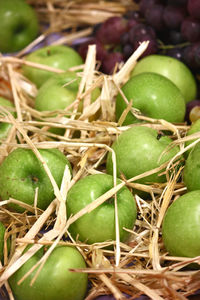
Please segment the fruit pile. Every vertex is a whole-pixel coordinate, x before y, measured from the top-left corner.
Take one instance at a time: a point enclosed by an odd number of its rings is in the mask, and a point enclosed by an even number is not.
[[[196,1],[173,1],[164,1],[138,1],[139,10],[122,11],[121,16],[115,16],[95,27],[92,36],[85,37],[87,44],[73,39],[72,47],[58,34],[49,36],[48,46],[42,43],[38,32],[33,34],[32,41],[22,38],[25,31],[20,21],[29,15],[29,23],[37,24],[37,14],[23,0],[9,0],[0,2],[1,21],[11,15],[13,20],[18,15],[14,28],[16,41],[11,34],[1,38],[2,52],[9,51],[0,57],[0,115],[1,119],[0,136],[0,264],[0,297],[18,300],[127,299],[189,299],[199,288],[200,224],[200,143],[200,120],[191,108],[197,98],[197,73],[181,60],[159,52],[161,43],[157,37],[174,23],[166,21],[175,10],[180,29],[185,17],[181,19],[187,3],[191,17],[199,18],[193,13]],[[161,9],[166,10],[162,17],[162,27],[157,26]],[[66,42],[56,44],[57,36],[59,41]],[[23,5],[16,11],[17,4]],[[89,1],[89,7],[96,6]],[[172,30],[178,32],[174,24]],[[150,22],[153,10],[155,15]]]
[[[111,74],[119,68],[132,54],[137,48],[141,42],[148,40],[149,44],[147,50],[142,54],[141,58],[153,54],[166,55],[178,59],[188,66],[195,76],[199,77],[200,61],[200,2],[197,0],[179,0],[175,1],[167,0],[163,1],[159,0],[140,0],[135,2],[138,4],[138,8],[128,12],[122,16],[111,17],[104,22],[95,26],[93,32],[86,42],[79,45],[78,50],[83,59],[85,59],[89,44],[96,44],[97,50],[97,58],[101,63],[100,70],[107,74]],[[187,105],[187,112],[185,120],[190,123],[199,117],[200,95],[200,85],[198,82],[198,95],[194,95],[197,97],[189,100],[194,101]],[[192,109],[194,110],[190,115]]]
[[[80,46],[79,50],[83,57],[85,56],[87,44],[93,43],[97,43],[97,56],[102,62],[102,68],[104,72],[111,73],[116,62],[126,61],[137,48],[139,44],[144,41],[149,40],[149,46],[142,56],[158,53],[163,53],[181,60],[189,66],[193,71],[197,71],[200,66],[200,4],[198,0],[177,0],[173,1],[169,0],[138,0],[138,9],[128,12],[123,16],[110,18],[95,27],[90,41]],[[107,65],[108,60],[109,66]]]

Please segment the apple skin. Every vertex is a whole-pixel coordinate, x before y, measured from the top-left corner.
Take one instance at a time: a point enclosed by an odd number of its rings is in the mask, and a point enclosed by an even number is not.
[[[31,149],[18,148],[12,151],[5,159],[0,166],[0,195],[2,200],[6,200],[11,197],[21,201],[30,205],[34,204],[35,189],[38,187],[38,196],[37,207],[44,210],[55,197],[53,187],[41,163],[37,158]],[[56,149],[40,149],[39,151],[49,168],[58,186],[60,187],[66,164],[68,165],[71,171],[71,166],[68,160],[60,150]],[[18,212],[22,212],[25,210],[18,205],[12,204],[8,206]]]
[[[86,293],[88,280],[87,274],[70,272],[69,269],[74,268],[85,268],[86,266],[85,262],[82,256],[76,248],[68,246],[57,246],[50,255],[44,265],[32,287],[30,283],[36,273],[37,267],[19,286],[17,283],[39,260],[44,253],[44,248],[41,249],[34,255],[19,269],[10,277],[9,282],[15,298],[15,300],[56,300],[83,300]]]
[[[60,109],[62,110],[64,109],[72,103],[73,103],[76,98],[76,97],[78,90],[80,80],[79,79],[75,72],[67,71],[67,72],[59,74],[57,74],[48,79],[40,88],[36,97],[35,102],[35,109],[41,111],[52,111]]]
[[[68,71],[63,73],[54,75],[43,84],[38,91],[35,101],[35,109],[40,111],[44,111],[63,110],[68,106],[73,103],[77,95],[80,82],[80,77],[78,77],[76,73],[71,71]],[[96,87],[91,94],[91,101],[94,101],[100,94],[100,89]],[[79,111],[81,111],[82,107],[81,102],[80,104]]]
[[[115,240],[116,237],[115,232],[115,216],[114,199],[111,198],[89,213],[87,213],[69,226],[69,231],[75,239],[77,236],[79,240],[89,244],[111,240]],[[93,174],[85,177],[76,182],[73,187],[69,190],[67,200],[67,213],[68,217],[75,214],[109,190],[113,187],[113,176],[106,174]],[[129,236],[129,233],[124,230],[123,228],[133,229],[137,214],[137,210],[135,200],[132,194],[127,187],[123,187],[117,194],[118,200],[118,211],[120,234],[120,241],[125,242]],[[119,178],[116,183],[120,183]]]
[[[128,100],[128,101],[133,100],[132,106],[140,110],[142,114],[149,117],[157,119],[163,119],[169,122],[175,123],[179,123],[184,121],[186,106],[184,99],[180,91],[170,80],[163,76],[155,73],[142,73],[137,75],[130,78],[127,82],[122,88],[122,90]],[[127,106],[119,92],[116,99],[116,117],[118,121],[123,112]],[[129,112],[123,124],[123,125],[127,125],[139,122],[137,118],[133,116],[131,112]]]
[[[8,134],[10,129],[13,126],[9,123],[5,123],[4,122],[0,123],[0,141],[1,141],[6,138]],[[4,106],[5,108],[14,107],[13,103],[10,101],[2,97],[0,97],[0,106]],[[14,112],[10,112],[13,114],[14,116]]]
[[[199,190],[200,190],[200,179],[199,181],[200,175],[200,143],[199,143],[195,145],[190,152],[186,160],[184,169],[183,174],[183,179],[184,183],[187,188],[188,191]]]
[[[187,133],[187,136],[191,135],[195,133],[200,132],[200,119],[197,119],[191,126]],[[185,146],[187,146],[191,144],[191,143],[195,141],[195,139],[188,141],[185,142]],[[184,153],[184,156],[187,158],[192,149],[190,149]]]
[[[28,61],[41,64],[59,69],[66,71],[70,68],[76,66],[83,64],[83,61],[80,55],[72,48],[68,46],[62,45],[48,45],[50,46],[43,47],[29,54],[25,58],[25,60]],[[34,83],[38,88],[48,79],[56,73],[52,72],[24,65],[23,65],[22,69],[25,76]]]
[[[144,72],[150,72],[157,73],[166,77],[174,83],[180,90],[184,97],[186,103],[190,101],[195,99],[197,92],[197,85],[196,80],[194,76],[188,67],[182,62],[175,58],[163,55],[153,54],[155,55],[150,55],[143,58],[139,61],[133,70],[131,76],[134,76]]]
[[[117,174],[119,178],[122,173],[127,179],[129,179],[145,172],[153,169],[159,166],[173,157],[178,151],[177,147],[171,149],[161,156],[164,150],[167,150],[167,146],[173,141],[169,137],[165,136],[158,137],[158,132],[151,128],[143,126],[137,126],[128,129],[121,134],[112,145],[112,148],[115,152],[116,156],[117,170]],[[158,172],[148,176],[147,176],[134,182],[145,184],[156,182],[166,182],[166,175],[159,176]],[[111,153],[109,152],[107,159],[106,168],[108,174],[113,174],[113,166]]]
[[[4,1],[0,1],[0,18],[1,22],[0,39],[0,51],[4,53],[11,52],[15,52],[22,49],[35,39],[39,31],[39,24],[37,16],[34,9],[24,0],[8,0]]]
[[[80,82],[80,77],[78,77],[76,73],[71,71],[68,71],[63,73],[54,75],[45,82],[40,88],[36,97],[35,102],[35,109],[39,111],[46,111],[63,110],[75,101],[77,96],[78,91]],[[97,87],[92,91],[91,96],[91,102],[94,102],[100,94],[100,89]],[[51,132],[62,135],[65,131],[65,129],[55,128],[51,128]],[[81,101],[79,105],[78,111],[81,112],[83,106]],[[72,112],[72,108],[70,111]]]
[[[171,204],[166,213],[163,221],[162,230],[162,235],[164,244],[166,249],[169,253],[169,255],[175,256],[186,257],[194,257],[200,255],[200,190],[196,190],[187,193],[179,197],[176,201]]]

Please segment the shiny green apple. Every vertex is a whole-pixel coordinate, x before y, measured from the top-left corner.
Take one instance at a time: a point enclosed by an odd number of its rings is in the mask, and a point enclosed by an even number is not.
[[[76,66],[83,64],[83,61],[80,55],[74,49],[69,46],[61,45],[49,45],[36,50],[30,54],[26,55],[25,60],[30,62],[42,64],[47,66],[52,67],[66,71],[70,68]],[[34,83],[35,83],[38,88],[48,79],[56,73],[54,72],[40,69],[24,65],[22,69],[24,75]]]
[[[185,162],[185,165],[183,173],[183,179],[184,183],[187,188],[188,191],[199,190],[200,190],[200,179],[199,181],[200,175],[200,143],[199,143],[195,145],[190,152]]]
[[[145,116],[157,119],[163,119],[169,122],[175,123],[179,123],[184,121],[186,106],[184,98],[180,91],[174,83],[165,77],[161,75],[154,73],[141,73],[130,78],[127,82],[122,88],[122,91],[126,97],[128,101],[132,100],[132,106],[140,111]],[[118,121],[120,117],[127,106],[121,94],[119,93],[116,99],[116,117]],[[126,125],[138,122],[138,119],[130,112],[129,112],[123,124]]]
[[[41,111],[47,111],[62,110],[64,109],[71,104],[72,104],[75,99],[77,94],[80,81],[80,80],[76,73],[74,72],[68,71],[63,73],[54,75],[50,78],[42,85],[38,91],[38,93],[35,100],[35,109]]]
[[[39,31],[39,24],[37,15],[34,9],[29,5],[27,1],[23,0],[0,0],[0,18],[1,22],[0,37],[0,51],[4,53],[10,52],[14,52],[20,50],[26,46],[36,38]]]
[[[69,231],[75,239],[77,236],[79,240],[90,244],[98,242],[104,242],[110,240],[115,240],[116,236],[115,229],[115,210],[114,199],[112,197],[89,213],[87,213],[70,225]],[[84,177],[75,183],[68,193],[67,200],[67,213],[68,217],[74,215],[108,191],[113,187],[113,176],[106,174],[96,174]],[[137,214],[137,210],[134,197],[127,187],[124,187],[117,192],[118,215],[120,238],[121,242],[125,242],[129,236],[129,233],[123,228],[133,229]],[[119,178],[116,183],[120,183]]]
[[[45,251],[44,247],[35,254],[19,269],[9,278],[9,283],[15,298],[15,300],[64,300],[83,300],[87,289],[88,277],[86,273],[79,273],[71,272],[70,269],[77,268],[86,268],[85,262],[81,254],[76,248],[68,246],[57,246],[49,256],[43,267],[32,286],[30,284],[37,272],[37,268],[18,286],[18,281],[41,259]]]
[[[8,200],[10,197],[21,201],[30,205],[34,205],[34,200],[36,189],[37,187],[38,189],[37,207],[44,210],[55,197],[53,187],[49,178],[41,162],[37,158],[31,149],[16,148],[4,160],[0,166],[0,196],[2,200]],[[65,155],[59,149],[40,149],[39,151],[50,170],[58,186],[60,187],[66,165],[67,165],[71,171],[71,166]],[[16,204],[9,204],[9,207],[19,212],[23,212],[25,210]]]
[[[123,175],[128,179],[144,173],[160,166],[165,162],[169,160],[178,152],[178,148],[176,147],[168,149],[168,147],[172,141],[168,136],[160,136],[156,130],[149,127],[141,126],[135,126],[121,133],[114,143],[112,144],[112,148],[115,152],[116,155],[117,171],[118,176]],[[164,171],[164,169],[158,173],[146,176],[136,181],[137,183],[147,184],[157,182],[165,182],[167,176],[158,174]],[[109,152],[107,159],[106,167],[108,174],[113,174],[113,165],[111,153]]]
[[[190,101],[195,99],[197,92],[197,85],[195,77],[189,68],[182,62],[172,57],[158,54],[153,54],[155,55],[150,55],[143,58],[139,61],[133,70],[131,77],[141,73],[147,72],[151,72],[159,74],[164,76],[170,80],[179,88],[181,92],[184,97],[186,103]]]
[[[64,110],[76,100],[80,82],[81,79],[75,72],[69,71],[63,73],[54,75],[45,82],[40,88],[36,97],[35,102],[35,109],[39,111],[49,111]],[[100,88],[95,88],[91,94],[91,102],[95,101],[100,94]],[[59,134],[63,134],[65,129],[51,128],[51,132]],[[82,100],[79,105],[78,111],[81,112],[82,108]],[[68,112],[73,112],[71,108]]]
[[[162,236],[165,247],[171,256],[190,257],[200,256],[200,190],[195,191],[189,192],[181,196],[174,202],[170,205],[166,213],[163,221],[162,232]]]

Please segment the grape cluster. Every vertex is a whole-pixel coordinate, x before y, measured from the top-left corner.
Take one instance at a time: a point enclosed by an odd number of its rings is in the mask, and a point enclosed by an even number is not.
[[[132,11],[128,11],[125,15],[112,17],[108,19],[104,22],[95,26],[93,33],[86,42],[79,45],[78,50],[81,56],[85,59],[87,53],[88,45],[92,44],[96,44],[97,48],[97,58],[100,62],[100,71],[107,74],[111,74],[118,69],[121,63],[125,62],[137,48],[142,41],[149,41],[148,47],[141,57],[153,54],[159,54],[168,55],[180,60],[186,64],[197,77],[200,69],[200,0],[133,0],[137,5],[137,9]],[[200,89],[197,97],[200,99]],[[193,106],[197,106],[195,101]],[[191,107],[187,109],[192,110]]]
[[[114,64],[126,61],[142,41],[149,40],[149,45],[143,56],[151,54],[160,53],[172,56],[181,60],[191,68],[195,73],[200,67],[200,0],[135,0],[138,4],[138,10],[127,12],[123,17],[111,17],[101,24],[98,24],[95,28],[91,39],[79,47],[80,54],[85,58],[88,45],[92,43],[96,43],[98,48],[97,51],[97,57],[102,63],[102,70],[106,73],[112,73]]]

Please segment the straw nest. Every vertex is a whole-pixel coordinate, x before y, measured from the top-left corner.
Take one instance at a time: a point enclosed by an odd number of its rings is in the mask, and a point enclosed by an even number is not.
[[[58,148],[67,156],[73,166],[73,179],[66,171],[63,177],[62,189],[59,191],[54,181],[50,176],[48,167],[44,164],[45,169],[52,182],[55,192],[56,198],[45,211],[21,203],[14,198],[0,203],[0,218],[7,227],[5,239],[12,237],[11,252],[8,257],[6,249],[4,263],[1,270],[1,285],[5,283],[10,299],[14,299],[7,280],[11,274],[23,264],[26,258],[22,253],[27,244],[34,244],[34,253],[43,245],[52,245],[38,264],[42,268],[48,256],[57,244],[72,244],[76,246],[84,257],[87,264],[87,270],[73,270],[80,272],[88,272],[92,288],[86,297],[87,300],[92,299],[99,295],[112,293],[116,299],[123,299],[125,293],[131,295],[133,299],[144,293],[154,300],[169,299],[185,299],[199,288],[200,274],[198,270],[182,269],[193,261],[199,263],[200,257],[193,258],[177,257],[172,257],[167,254],[162,241],[161,232],[162,220],[169,205],[187,190],[180,179],[181,174],[176,172],[168,173],[169,169],[173,169],[174,162],[185,151],[184,142],[192,138],[185,137],[189,127],[184,124],[172,124],[162,120],[151,119],[144,116],[129,105],[118,124],[115,120],[115,98],[121,87],[127,80],[138,59],[149,43],[143,42],[136,51],[119,71],[110,76],[99,73],[95,45],[90,46],[85,64],[78,69],[78,73],[81,79],[77,98],[73,105],[73,112],[66,118],[68,108],[63,111],[58,111],[56,117],[48,112],[38,112],[33,107],[33,100],[37,93],[36,87],[21,74],[21,66],[26,63],[22,58],[27,50],[39,42],[41,36],[16,56],[0,56],[1,69],[0,94],[12,100],[15,104],[16,118],[8,111],[1,107],[1,121],[8,122],[13,125],[5,142],[0,145],[0,162],[15,148],[20,147],[31,148],[40,161],[39,148]],[[70,242],[62,241],[63,234],[67,234],[69,225],[73,222],[105,201],[117,191],[118,185],[113,188],[109,195],[104,195],[68,220],[66,216],[65,201],[68,189],[79,179],[90,174],[105,172],[105,159],[110,147],[119,134],[129,127],[121,126],[126,115],[130,111],[145,123],[131,126],[147,126],[160,130],[167,130],[171,132],[172,144],[180,147],[179,153],[170,161],[166,165],[167,182],[163,184],[141,185],[135,183],[136,177],[122,183],[130,188],[136,187],[141,190],[149,191],[151,200],[145,201],[136,195],[138,210],[138,217],[128,242],[124,244],[119,241],[119,234],[116,229],[116,241],[112,242],[114,250],[108,250],[109,242],[90,245],[75,241],[71,238]],[[102,21],[111,15],[124,13],[130,5],[129,1],[110,1],[96,3],[91,1],[40,1],[30,1],[37,9],[39,16],[45,16],[51,27],[57,30],[63,28],[57,22],[56,16],[60,15],[66,21],[67,27],[74,28],[83,23],[87,26],[86,30],[96,22]],[[9,202],[16,202],[26,208],[26,212],[21,214],[10,211],[5,205]],[[72,41],[82,32],[82,28],[67,34],[61,42]],[[90,103],[91,91],[98,86],[101,88],[101,95],[94,103]],[[65,128],[65,134],[61,136],[48,132],[49,127]],[[79,101],[83,101],[83,112],[78,114],[77,109]],[[51,229],[42,236],[38,234],[43,226]],[[73,131],[80,129],[80,137],[72,139]],[[197,140],[188,147],[192,147],[200,140],[200,134],[196,133]],[[79,22],[74,23],[74,15],[80,15]],[[156,172],[159,170],[152,170],[148,173]],[[138,177],[143,177],[147,175],[142,174]],[[62,70],[53,70],[58,73]]]

